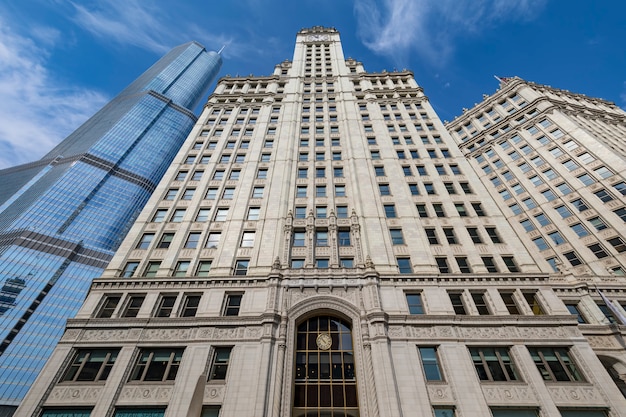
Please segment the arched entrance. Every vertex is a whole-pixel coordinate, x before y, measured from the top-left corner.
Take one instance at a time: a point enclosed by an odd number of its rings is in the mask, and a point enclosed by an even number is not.
[[[307,319],[297,325],[295,351],[293,409],[292,417],[358,417],[359,415],[351,325],[347,321],[328,315],[319,315]]]

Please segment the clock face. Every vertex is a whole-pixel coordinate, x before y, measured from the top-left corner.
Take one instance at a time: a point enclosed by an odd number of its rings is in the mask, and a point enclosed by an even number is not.
[[[331,334],[324,333],[320,334],[319,334],[316,340],[316,343],[318,347],[322,350],[327,350],[331,348],[332,344],[332,339],[330,335]]]

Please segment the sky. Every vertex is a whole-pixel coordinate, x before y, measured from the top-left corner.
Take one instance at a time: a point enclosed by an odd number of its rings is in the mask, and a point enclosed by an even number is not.
[[[626,2],[619,0],[590,1],[586,0],[175,0],[0,0],[0,169],[36,160],[46,153],[174,46],[196,40],[212,51],[226,45],[221,75],[270,75],[276,64],[292,58],[295,36],[299,29],[314,26],[334,27],[340,32],[345,56],[360,60],[369,72],[410,69],[442,120],[451,120],[499,88],[494,75],[503,77],[518,76],[527,80],[611,101],[626,110]]]

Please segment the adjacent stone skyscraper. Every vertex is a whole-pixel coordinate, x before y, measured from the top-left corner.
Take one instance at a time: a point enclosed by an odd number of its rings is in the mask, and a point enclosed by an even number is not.
[[[554,272],[542,253],[520,233],[518,219],[499,209],[501,186],[481,181],[475,164],[447,131],[410,71],[368,73],[360,62],[344,56],[338,31],[315,26],[297,33],[293,58],[277,65],[270,76],[222,78],[189,137],[103,275],[93,282],[89,295],[20,408],[17,416],[132,417],[262,417],[626,417],[624,327],[618,324],[626,301],[626,286],[615,268],[623,264],[623,254],[617,247],[610,258],[611,273],[594,265],[587,275],[576,268]],[[531,95],[511,88],[496,95],[502,119],[533,117],[524,127],[548,125],[546,134],[566,121]],[[603,241],[625,233],[620,217],[626,203],[621,193],[625,161],[587,145],[613,174],[603,184],[616,201],[603,210],[614,230],[592,237]],[[521,158],[534,158],[523,142],[540,142],[538,133],[522,133],[515,140],[512,123],[497,141],[510,140],[506,153],[518,152]],[[622,123],[623,112],[606,109],[605,116]],[[594,290],[595,283],[609,295],[609,305]],[[569,138],[564,137],[551,144],[568,149]],[[592,175],[605,175],[599,164],[592,165]],[[531,196],[541,202],[542,187]],[[489,163],[499,169],[495,155]],[[597,210],[605,204],[597,197]]]
[[[192,42],[174,48],[86,122],[39,161],[0,171],[0,316],[0,416],[11,412],[23,397],[55,346],[63,331],[66,319],[74,315],[83,301],[93,278],[99,276],[173,159],[196,121],[193,111],[215,78],[221,66],[221,55],[208,51],[198,43]]]

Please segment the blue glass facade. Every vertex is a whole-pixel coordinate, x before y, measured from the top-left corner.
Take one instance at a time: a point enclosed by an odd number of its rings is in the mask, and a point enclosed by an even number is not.
[[[193,42],[175,48],[150,68],[102,109],[39,161],[0,171],[0,182],[7,185],[0,198],[0,415],[19,404],[62,335],[66,319],[75,315],[82,303],[93,278],[99,276],[126,234],[197,120],[191,111],[203,97],[221,67],[221,57]]]

